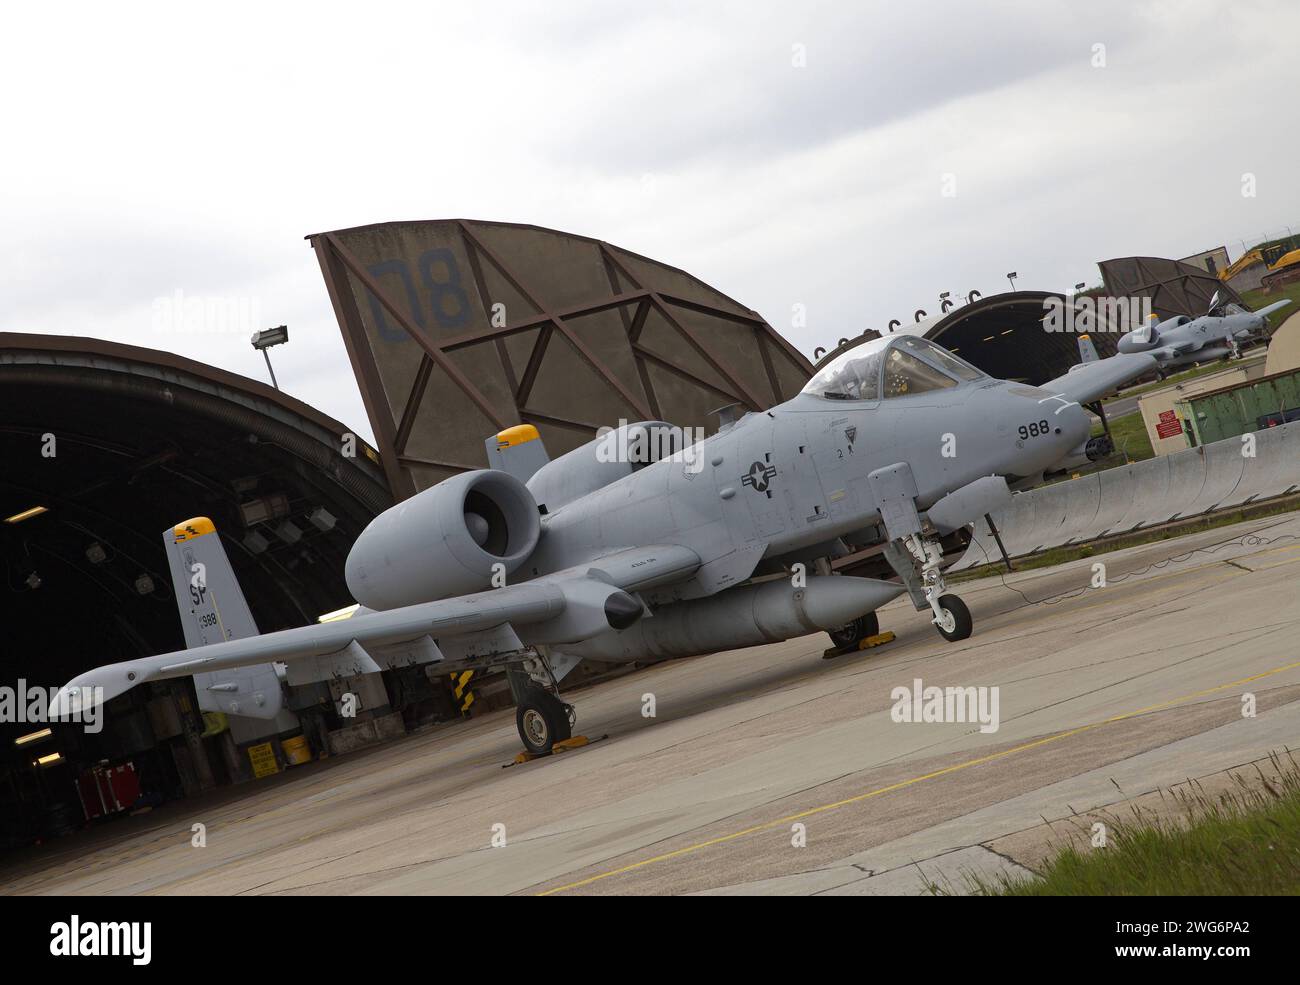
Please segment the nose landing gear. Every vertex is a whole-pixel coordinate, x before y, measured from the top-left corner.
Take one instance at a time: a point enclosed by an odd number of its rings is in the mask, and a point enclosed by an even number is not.
[[[968,638],[972,631],[972,620],[968,609],[957,596],[947,594],[942,571],[942,550],[931,521],[921,522],[916,506],[917,488],[909,464],[900,462],[871,472],[868,476],[868,484],[879,506],[881,517],[889,539],[884,546],[884,556],[903,582],[917,611],[931,609],[933,623],[946,640],[956,641]],[[957,524],[949,517],[949,529],[955,529],[966,510],[974,506],[984,506],[991,493],[985,488],[972,492],[986,480],[978,480],[949,494],[931,507],[932,512],[950,502],[949,514],[957,510]],[[964,492],[973,495],[973,499],[956,504]],[[1008,495],[1003,484],[1000,495]]]
[[[934,620],[934,624],[941,635],[951,643],[970,637],[973,627],[973,621],[968,608],[958,596],[946,594],[937,599],[938,614]]]
[[[973,621],[968,608],[958,596],[947,593],[942,571],[942,550],[937,540],[919,533],[914,533],[886,544],[884,554],[907,588],[914,605],[920,611],[928,607],[932,614],[932,623],[946,640],[954,642],[968,638],[973,630]]]
[[[973,626],[969,610],[959,597],[945,593],[946,585],[941,571],[942,551],[937,541],[919,534],[913,534],[903,539],[913,561],[913,568],[919,575],[922,593],[933,614],[932,622],[944,638],[951,642],[968,638],[971,634]]]

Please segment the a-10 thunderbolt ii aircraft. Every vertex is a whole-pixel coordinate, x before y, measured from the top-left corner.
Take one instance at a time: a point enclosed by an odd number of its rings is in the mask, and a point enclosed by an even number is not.
[[[1241,310],[1237,305],[1220,306],[1217,291],[1211,299],[1208,313],[1195,318],[1180,315],[1143,326],[1120,337],[1117,344],[1118,352],[1124,354],[1148,353],[1156,359],[1162,376],[1166,371],[1194,363],[1204,363],[1228,357],[1239,358],[1241,342],[1263,335],[1267,326],[1267,316],[1289,304],[1290,300],[1282,300],[1253,312]]]
[[[920,337],[892,335],[866,341],[833,358],[793,399],[766,411],[724,418],[717,434],[660,458],[634,451],[675,430],[660,422],[631,423],[549,462],[534,428],[522,424],[487,440],[491,468],[455,475],[380,514],[359,536],[346,561],[346,580],[361,608],[346,619],[258,635],[212,522],[200,517],[164,533],[189,649],[104,666],[80,675],[60,691],[55,710],[66,716],[146,682],[193,675],[201,708],[270,719],[282,708],[282,679],[293,685],[420,663],[444,672],[505,666],[510,675],[520,736],[530,753],[545,753],[572,733],[573,709],[549,690],[583,658],[624,661],[699,654],[774,642],[847,625],[859,636],[877,632],[876,609],[905,592],[948,641],[962,640],[973,631],[968,607],[944,586],[943,540],[1007,501],[1010,486],[1090,458],[1090,419],[1080,405],[1155,367],[1150,355],[1117,355],[1037,387],[992,378],[946,350]],[[845,554],[849,547],[882,546],[881,578],[832,575],[827,559]]]

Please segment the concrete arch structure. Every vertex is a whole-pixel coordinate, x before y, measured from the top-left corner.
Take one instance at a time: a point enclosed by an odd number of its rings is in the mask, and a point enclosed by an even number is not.
[[[298,626],[352,602],[342,575],[347,550],[368,521],[393,502],[375,453],[357,439],[355,458],[344,455],[347,426],[267,385],[171,353],[85,338],[0,332],[0,522],[39,507],[45,512],[0,525],[0,565],[4,570],[0,622],[5,626],[4,678],[43,687],[57,686],[90,667],[185,647],[163,543],[163,531],[194,515],[212,518],[262,632]],[[164,775],[178,768],[155,745],[157,730],[146,687],[138,696],[111,704],[103,736],[61,738],[70,764],[139,755],[141,766]],[[15,754],[15,724],[0,724],[0,761]],[[0,810],[0,843],[11,818]]]
[[[1076,331],[1046,331],[1043,322],[1051,306],[1070,307],[1093,303],[1082,296],[1068,296],[1058,292],[1024,290],[981,297],[942,313],[895,327],[893,333],[920,335],[949,349],[990,375],[1036,385],[1060,376],[1080,361]],[[1119,330],[1104,313],[1091,319],[1089,334],[1102,358],[1115,353]],[[843,343],[817,360],[817,368],[861,342],[890,332],[878,333],[873,330]]]
[[[1289,316],[1270,337],[1264,372],[1265,376],[1300,368],[1300,310]]]
[[[1098,262],[1107,293],[1114,297],[1149,297],[1154,312],[1162,319],[1177,315],[1200,316],[1209,310],[1211,298],[1217,293],[1221,303],[1236,303],[1244,309],[1248,307],[1234,288],[1205,269],[1173,259],[1145,256],[1132,256]]]
[[[733,403],[757,411],[797,394],[812,373],[808,360],[752,310],[682,270],[596,239],[532,225],[452,219],[384,223],[309,235],[316,252],[393,492],[399,500],[462,470],[486,467],[483,439],[519,422],[536,425],[553,457],[589,441],[600,427],[650,418],[685,427],[715,429],[711,411]]]

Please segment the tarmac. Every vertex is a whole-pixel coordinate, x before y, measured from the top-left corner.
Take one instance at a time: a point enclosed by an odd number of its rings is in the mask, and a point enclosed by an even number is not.
[[[367,751],[300,766],[285,774],[92,828],[0,866],[0,892],[7,894],[914,894],[967,891],[973,879],[1030,878],[1052,851],[1105,813],[1192,778],[1214,778],[1297,745],[1300,727],[1300,516],[1286,515],[1206,531],[1043,569],[955,585],[974,615],[975,633],[965,641],[947,644],[904,598],[880,610],[881,627],[898,635],[891,644],[825,660],[826,636],[668,662],[565,695],[578,708],[578,731],[600,742],[530,763],[509,766],[519,747],[512,709],[433,729]],[[912,689],[917,678],[926,686],[999,688],[997,729],[985,732],[977,722],[896,722],[894,688]],[[1093,587],[1095,561],[1105,564],[1106,587]]]

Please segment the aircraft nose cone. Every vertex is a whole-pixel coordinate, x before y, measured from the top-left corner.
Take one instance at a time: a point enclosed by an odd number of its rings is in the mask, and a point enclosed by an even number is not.
[[[1062,426],[1063,432],[1072,431],[1072,437],[1082,442],[1090,435],[1092,427],[1092,417],[1080,406],[1076,405],[1070,408],[1068,414],[1068,419]]]
[[[633,625],[643,614],[642,606],[633,598],[625,592],[617,592],[606,599],[604,605],[604,611],[607,622],[614,630],[623,630]]]
[[[1061,413],[1053,415],[1053,433],[1057,440],[1054,442],[1063,456],[1084,443],[1090,436],[1092,425],[1092,419],[1078,404],[1060,409]]]

